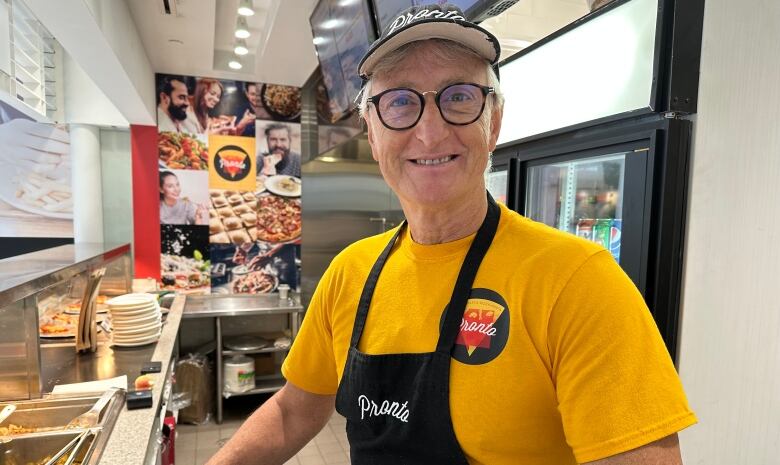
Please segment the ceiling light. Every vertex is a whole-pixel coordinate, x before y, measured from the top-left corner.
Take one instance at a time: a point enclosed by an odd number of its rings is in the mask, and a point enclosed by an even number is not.
[[[235,34],[236,38],[245,39],[251,36],[249,31],[247,21],[245,16],[239,16],[236,27]]]
[[[234,60],[229,61],[228,66],[232,69],[236,70],[240,70],[242,67],[242,65],[240,61],[234,59]]]
[[[318,36],[313,38],[313,44],[316,45],[320,45],[325,43],[326,41],[324,37]]]
[[[234,48],[234,53],[237,55],[242,56],[248,54],[249,50],[248,49],[247,44],[245,39],[238,39]]]
[[[241,0],[240,4],[237,11],[239,15],[246,16],[253,16],[255,13],[251,0]]]

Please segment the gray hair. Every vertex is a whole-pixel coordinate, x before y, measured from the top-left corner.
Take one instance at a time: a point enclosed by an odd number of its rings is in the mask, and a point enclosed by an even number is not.
[[[494,88],[494,93],[487,99],[484,111],[478,123],[481,125],[486,134],[489,133],[490,128],[493,105],[497,105],[503,109],[504,97],[500,89],[500,83],[497,75],[491,64],[471,49],[454,41],[443,39],[428,39],[430,40],[410,42],[387,54],[375,67],[372,74],[362,87],[356,98],[359,114],[362,118],[366,118],[368,99],[371,93],[373,77],[386,75],[394,72],[402,60],[411,52],[433,42],[435,46],[432,51],[435,57],[442,61],[462,64],[464,56],[473,58],[485,63],[487,86]],[[486,178],[492,167],[492,153],[489,153],[485,174]]]

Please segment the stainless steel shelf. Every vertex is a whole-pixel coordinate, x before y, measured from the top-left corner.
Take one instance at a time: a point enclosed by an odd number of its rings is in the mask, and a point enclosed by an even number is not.
[[[289,351],[289,347],[285,348],[268,347],[266,348],[250,350],[222,350],[222,356],[243,355],[267,353],[285,352]]]
[[[236,296],[225,297],[221,296],[188,296],[184,311],[183,318],[187,319],[192,318],[223,317],[299,313],[303,312],[303,307],[297,297],[284,300],[279,299],[278,294],[268,295]]]
[[[284,385],[286,381],[279,375],[272,375],[272,378],[266,377],[256,377],[255,388],[249,391],[237,393],[232,393],[224,392],[223,397],[227,399],[231,397],[251,395],[255,394],[272,393],[279,391]]]
[[[238,295],[226,296],[215,295],[207,296],[187,296],[182,318],[213,318],[216,341],[216,421],[220,425],[223,415],[223,399],[235,396],[277,392],[284,385],[285,381],[278,370],[275,374],[255,377],[256,387],[250,391],[242,393],[228,393],[223,391],[223,357],[240,354],[285,353],[290,349],[280,349],[273,347],[245,351],[224,349],[222,328],[223,318],[251,316],[263,316],[284,314],[288,316],[288,327],[293,342],[297,335],[300,325],[300,315],[303,311],[299,295],[294,295],[288,299],[280,300],[277,294],[264,295],[242,296]],[[258,336],[265,336],[270,339],[278,338],[267,333],[260,332]]]

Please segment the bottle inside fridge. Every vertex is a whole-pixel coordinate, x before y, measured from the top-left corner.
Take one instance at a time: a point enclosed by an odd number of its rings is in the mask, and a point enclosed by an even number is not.
[[[552,163],[530,166],[527,173],[526,214],[529,218],[600,244],[611,252],[616,261],[620,262],[620,247],[622,227],[626,153],[617,153],[556,163]]]

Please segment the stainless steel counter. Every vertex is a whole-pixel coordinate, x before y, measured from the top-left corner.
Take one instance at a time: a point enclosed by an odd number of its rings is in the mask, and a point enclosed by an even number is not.
[[[27,254],[0,260],[0,307],[6,306],[48,287],[67,280],[82,272],[121,256],[130,250],[130,244],[81,243],[65,245]]]
[[[110,342],[100,337],[98,349],[95,353],[86,353],[76,354],[73,339],[66,343],[41,343],[41,363],[43,392],[47,393],[52,391],[55,385],[85,382],[111,378],[127,374],[130,383],[140,374],[140,369],[143,363],[151,361],[156,349],[156,343],[139,347],[111,347]]]
[[[118,360],[126,367],[131,367],[135,360],[139,360],[151,350],[151,356],[142,361],[162,361],[162,372],[154,375],[153,398],[153,408],[134,410],[123,410],[118,417],[101,459],[98,465],[141,465],[154,462],[159,452],[159,428],[164,415],[171,387],[168,383],[175,346],[185,300],[185,296],[177,296],[172,305],[160,338],[157,343],[146,347],[145,351],[136,352],[126,349],[114,350],[113,360]],[[138,373],[140,365],[133,369],[132,376],[127,376],[131,388],[133,380]],[[104,356],[105,361],[111,360]]]
[[[302,312],[303,308],[297,295],[284,300],[279,299],[278,294],[246,296],[233,296],[229,297],[219,296],[188,296],[184,309],[183,318],[201,318],[277,314],[284,314]]]

